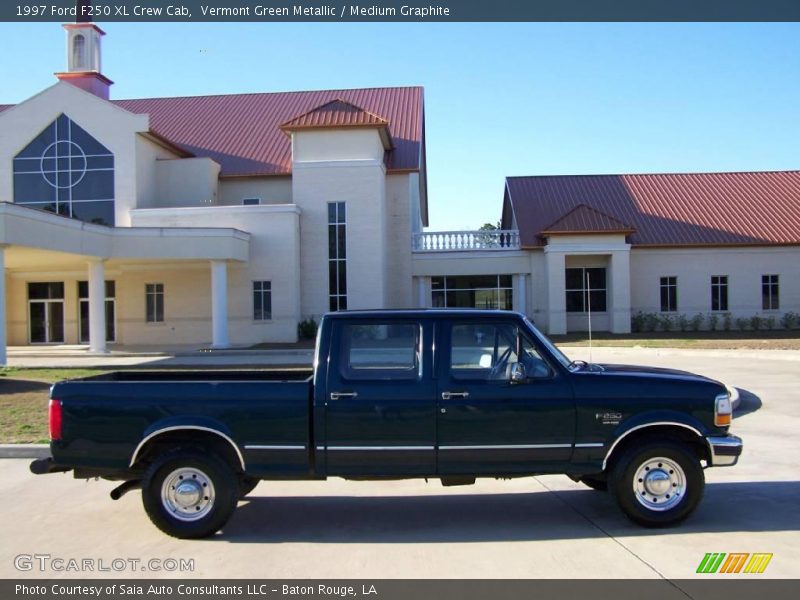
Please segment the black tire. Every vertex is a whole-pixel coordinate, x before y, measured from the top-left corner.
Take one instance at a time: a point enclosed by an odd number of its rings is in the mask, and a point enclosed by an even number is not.
[[[598,491],[604,492],[608,491],[608,483],[606,479],[601,477],[583,476],[585,477],[581,477],[579,481],[593,490]]]
[[[144,508],[154,525],[168,535],[183,539],[192,539],[208,537],[220,530],[228,521],[236,507],[240,492],[239,481],[230,465],[217,455],[195,450],[180,449],[158,456],[147,470],[142,482],[142,497]],[[183,493],[167,482],[186,483]],[[196,497],[198,501],[192,505],[190,501]],[[190,502],[186,507],[181,502]]]
[[[677,524],[689,516],[698,505],[703,495],[705,482],[703,470],[698,456],[685,445],[674,441],[662,440],[636,445],[626,450],[613,464],[609,487],[622,511],[633,521],[646,527],[663,527]]]
[[[240,494],[240,498],[244,498],[254,490],[260,482],[260,480],[256,478],[248,477],[244,476],[239,479]]]

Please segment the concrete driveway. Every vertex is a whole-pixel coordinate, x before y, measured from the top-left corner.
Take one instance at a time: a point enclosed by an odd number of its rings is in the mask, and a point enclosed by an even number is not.
[[[559,475],[504,481],[480,481],[472,487],[442,488],[438,482],[262,482],[250,499],[243,501],[224,533],[205,541],[178,541],[162,535],[147,521],[137,492],[115,502],[107,497],[114,483],[74,481],[69,475],[30,476],[26,460],[0,460],[0,495],[4,509],[0,515],[0,577],[127,577],[143,575],[140,562],[134,570],[91,572],[39,571],[35,560],[32,571],[16,571],[15,556],[45,554],[53,558],[94,559],[95,568],[112,565],[114,559],[156,560],[174,567],[166,558],[194,560],[194,572],[156,571],[145,574],[157,577],[367,578],[692,578],[705,552],[767,552],[775,555],[763,575],[705,575],[701,577],[800,578],[800,476],[800,354],[795,352],[756,352],[594,349],[595,361],[650,364],[686,369],[716,377],[743,390],[743,400],[732,430],[745,439],[745,453],[737,467],[707,470],[707,493],[698,511],[683,526],[654,532],[634,526],[621,515],[608,495],[592,491]],[[573,358],[586,358],[586,350],[570,348]]]

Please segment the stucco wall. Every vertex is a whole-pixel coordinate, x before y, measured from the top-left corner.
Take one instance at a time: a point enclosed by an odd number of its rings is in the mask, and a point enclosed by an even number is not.
[[[242,205],[242,198],[251,198],[256,197],[261,199],[261,204],[289,204],[293,202],[292,195],[292,176],[273,176],[271,177],[233,177],[220,179],[218,191],[217,203],[221,205]]]
[[[728,275],[729,312],[735,317],[749,317],[756,314],[777,317],[788,311],[800,312],[800,278],[797,273],[800,262],[800,247],[754,248],[753,247],[721,249],[633,249],[631,253],[631,296],[633,312],[660,312],[660,276],[677,276],[678,312],[690,316],[699,313],[711,313],[711,275]],[[763,311],[761,296],[761,275],[778,274],[780,278],[780,309],[776,311]]]
[[[217,191],[220,168],[219,164],[208,158],[185,158],[168,160],[161,158],[155,161],[151,159],[147,162],[155,165],[155,179],[156,185],[154,201],[148,206],[155,207],[182,207],[215,205],[217,201],[218,191]]]

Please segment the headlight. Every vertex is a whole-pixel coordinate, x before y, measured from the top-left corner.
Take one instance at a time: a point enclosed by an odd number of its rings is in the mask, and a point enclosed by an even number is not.
[[[714,424],[719,427],[730,426],[732,419],[732,404],[730,387],[727,393],[718,395],[715,400]]]

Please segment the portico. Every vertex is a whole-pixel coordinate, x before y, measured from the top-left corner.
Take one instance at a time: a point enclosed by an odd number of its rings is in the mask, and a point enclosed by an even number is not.
[[[227,297],[229,265],[243,264],[249,260],[250,234],[233,228],[195,227],[164,228],[150,227],[115,228],[92,224],[9,203],[0,203],[0,357],[4,364],[6,344],[21,345],[31,343],[80,343],[83,329],[88,329],[89,351],[96,353],[106,352],[109,339],[108,325],[117,330],[116,321],[149,320],[156,328],[163,320],[163,288],[160,298],[156,287],[144,307],[123,301],[117,306],[115,297],[109,298],[109,282],[113,280],[118,288],[124,288],[132,280],[148,279],[146,273],[158,273],[157,280],[171,279],[169,270],[194,273],[195,280],[209,280],[210,290],[197,292],[211,299],[211,329],[208,333],[212,347],[223,348],[229,346]],[[190,277],[187,283],[168,282],[174,288],[191,290],[197,287]],[[81,292],[81,279],[85,279],[86,299]],[[80,302],[88,301],[88,311],[81,310]],[[77,295],[64,290],[71,286],[78,290]],[[88,318],[88,327],[81,321]],[[143,307],[145,314],[137,314]]]

